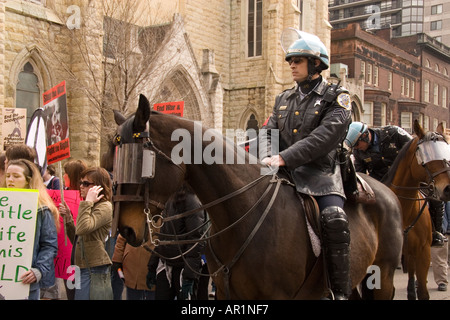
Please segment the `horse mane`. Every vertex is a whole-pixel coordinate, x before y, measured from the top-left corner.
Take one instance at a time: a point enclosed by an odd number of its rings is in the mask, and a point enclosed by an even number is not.
[[[411,139],[409,142],[404,145],[400,151],[397,156],[387,173],[382,179],[381,182],[388,186],[392,183],[393,180],[399,165],[402,160],[403,160],[411,145],[415,139]]]

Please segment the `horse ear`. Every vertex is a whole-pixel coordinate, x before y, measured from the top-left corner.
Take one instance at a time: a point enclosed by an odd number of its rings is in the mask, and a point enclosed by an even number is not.
[[[442,135],[444,135],[444,129],[443,124],[444,123],[440,122],[437,127],[436,129],[436,133],[437,132]]]
[[[135,114],[135,115],[133,123],[133,128],[134,132],[141,132],[145,131],[147,121],[149,121],[151,111],[150,108],[150,104],[148,100],[144,95],[140,94],[138,108]]]
[[[417,119],[415,120],[414,121],[414,131],[419,138],[420,139],[422,139],[425,134],[424,130],[423,129],[420,125]]]
[[[121,125],[125,122],[126,118],[117,110],[113,110],[114,114],[114,117],[116,124],[120,126]]]

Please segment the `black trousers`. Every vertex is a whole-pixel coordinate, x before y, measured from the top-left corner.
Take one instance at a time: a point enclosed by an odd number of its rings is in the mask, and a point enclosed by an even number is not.
[[[155,300],[173,300],[177,297],[179,293],[181,288],[180,283],[180,274],[182,270],[182,267],[173,267],[172,270],[171,283],[168,281],[165,270],[161,271],[157,276],[156,281],[155,296]]]

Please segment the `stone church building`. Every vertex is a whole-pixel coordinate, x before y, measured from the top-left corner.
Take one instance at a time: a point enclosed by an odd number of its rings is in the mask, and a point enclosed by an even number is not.
[[[277,94],[294,85],[280,43],[281,32],[287,28],[296,28],[318,35],[329,49],[331,26],[328,21],[328,0],[175,0],[165,1],[157,0],[109,1],[89,0],[0,0],[0,108],[26,108],[28,121],[35,109],[42,107],[42,94],[62,81],[66,81],[71,157],[85,160],[92,165],[98,165],[107,135],[115,128],[112,111],[117,108],[127,115],[132,114],[137,106],[137,97],[141,93],[147,96],[152,104],[184,100],[184,117],[202,122],[204,126],[215,128],[225,133],[227,129],[259,128],[270,114]]]

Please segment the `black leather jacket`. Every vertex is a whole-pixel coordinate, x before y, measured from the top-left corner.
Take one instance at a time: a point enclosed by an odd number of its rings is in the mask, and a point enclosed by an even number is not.
[[[372,136],[369,147],[366,151],[358,150],[353,150],[353,154],[355,158],[355,171],[360,172],[367,173],[374,178],[380,181],[387,172],[397,156],[402,147],[412,139],[411,135],[401,128],[396,126],[384,126],[386,127],[369,129]]]
[[[297,86],[284,92],[277,96],[273,112],[266,125],[263,129],[279,129],[279,152],[291,174],[298,191],[316,196],[335,194],[345,197],[339,164],[337,160],[337,150],[345,137],[349,125],[351,121],[351,106],[350,97],[347,90],[341,87],[337,88],[323,80],[302,99]],[[273,155],[271,145],[272,134],[271,130],[260,130],[260,159]]]

